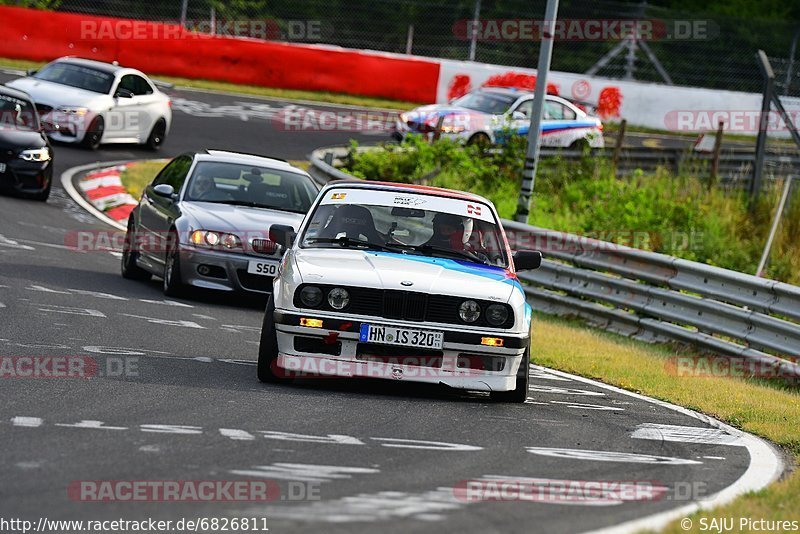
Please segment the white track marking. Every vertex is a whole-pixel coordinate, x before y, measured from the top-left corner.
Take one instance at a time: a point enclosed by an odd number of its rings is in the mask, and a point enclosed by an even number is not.
[[[646,423],[638,426],[631,436],[631,438],[669,442],[692,443],[717,445],[746,446],[740,436],[732,434],[722,429],[714,428],[695,427]]]
[[[373,438],[371,440],[383,442],[383,447],[394,448],[419,449],[429,450],[452,451],[478,451],[483,449],[482,447],[470,445],[433,441],[393,438]]]
[[[533,392],[582,396],[606,396],[606,393],[570,388],[561,388],[552,386],[540,385],[529,385],[529,391]]]
[[[606,411],[625,411],[625,409],[623,408],[584,403],[580,403],[563,401],[558,401],[554,400],[549,402],[552,404],[558,404],[565,405],[570,408],[591,410]]]
[[[89,429],[117,430],[121,431],[129,429],[127,427],[105,426],[102,421],[92,420],[81,420],[80,422],[72,424],[57,423],[55,426],[72,428]]]
[[[267,478],[274,480],[289,480],[322,483],[338,479],[351,479],[353,474],[376,474],[381,472],[377,469],[357,467],[288,463],[275,463],[270,465],[254,466],[250,469],[231,470],[229,473],[242,476]]]
[[[264,438],[277,440],[327,444],[366,445],[363,441],[351,436],[331,434],[325,435],[308,435],[276,431],[259,431],[258,433],[263,435]]]
[[[689,459],[622,452],[559,448],[535,447],[526,447],[527,452],[537,455],[551,457],[583,460],[605,462],[615,462],[645,464],[672,465],[691,465],[702,464],[703,462]]]
[[[17,241],[8,238],[0,234],[0,246],[22,250],[26,250],[31,251],[36,249],[26,245],[22,245]]]
[[[140,425],[140,430],[143,432],[163,433],[180,434],[202,434],[202,427],[183,425],[173,425],[151,424],[146,424],[144,425]]]
[[[131,314],[122,313],[121,315],[134,318],[141,319],[153,324],[159,324],[163,325],[180,327],[198,329],[204,329],[206,328],[192,321],[176,320],[161,319]]]
[[[70,307],[58,306],[47,304],[32,304],[35,306],[39,306],[38,310],[47,313],[59,313],[85,316],[101,318],[106,318],[106,315],[99,311],[93,309]]]
[[[139,299],[139,301],[145,303],[163,305],[177,307],[193,308],[194,306],[175,301],[167,300],[159,300],[143,299]]]
[[[0,308],[5,308],[7,307],[4,303],[0,302]]]
[[[218,430],[222,436],[227,437],[233,440],[244,441],[252,441],[257,438],[252,434],[243,430],[237,429],[230,429],[222,428]]]
[[[11,422],[14,426],[34,428],[42,426],[43,421],[41,418],[33,417],[18,416],[11,418]]]

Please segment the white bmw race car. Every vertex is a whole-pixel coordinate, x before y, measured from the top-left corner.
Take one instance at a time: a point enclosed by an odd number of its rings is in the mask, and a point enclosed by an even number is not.
[[[488,145],[504,143],[509,135],[528,135],[534,94],[529,91],[510,88],[486,87],[469,93],[447,104],[426,105],[399,115],[392,137],[401,142],[407,134],[420,134],[431,140],[435,131],[441,127],[441,138],[451,138],[470,144]],[[541,145],[577,149],[587,146],[594,148],[604,148],[603,123],[596,117],[591,116],[570,101],[557,96],[548,94],[545,99],[543,120],[541,126]]]
[[[94,150],[102,144],[119,143],[143,144],[154,150],[161,146],[169,133],[172,120],[170,97],[160,91],[151,80],[140,71],[114,64],[73,57],[62,57],[44,66],[37,71],[29,71],[29,76],[10,81],[5,85],[28,93],[34,102],[48,136],[58,142],[79,144]]]
[[[270,240],[287,246],[264,317],[259,351],[258,378],[266,382],[278,382],[302,376],[368,377],[441,384],[455,388],[490,392],[495,400],[524,403],[527,395],[531,312],[515,270],[536,269],[541,263],[540,251],[511,252],[495,208],[489,201],[476,195],[422,186],[341,180],[323,188],[295,236],[289,226],[271,226]]]

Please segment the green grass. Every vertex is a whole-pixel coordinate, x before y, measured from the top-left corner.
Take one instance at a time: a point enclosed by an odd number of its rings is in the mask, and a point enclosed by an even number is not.
[[[152,78],[173,84],[177,86],[221,92],[225,92],[293,100],[304,100],[316,102],[340,104],[369,108],[374,108],[396,110],[407,110],[423,104],[419,103],[363,96],[336,93],[272,88],[199,79],[191,79],[153,74]],[[44,63],[31,61],[0,58],[0,66],[24,70],[41,67]]]
[[[686,354],[684,349],[660,345],[649,345],[609,333],[578,327],[572,321],[536,316],[531,341],[533,361],[538,364],[591,378],[629,390],[680,405],[707,414],[743,430],[768,439],[780,446],[796,459],[800,461],[800,393],[795,389],[788,389],[783,384],[723,377],[703,378],[676,376],[669,363],[669,358]],[[800,520],[800,473],[794,472],[781,481],[759,492],[748,494],[723,507],[693,514],[694,532],[699,532],[700,518],[748,517],[771,520]],[[664,532],[671,533],[686,532],[676,520]]]
[[[121,181],[127,192],[137,199],[141,198],[141,195],[144,189],[153,179],[156,175],[166,164],[168,160],[150,160],[138,162],[126,168],[121,174]]]

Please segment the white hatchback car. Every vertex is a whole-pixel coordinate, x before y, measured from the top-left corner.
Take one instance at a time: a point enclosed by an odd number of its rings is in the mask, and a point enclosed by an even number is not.
[[[524,402],[527,396],[531,311],[515,270],[538,268],[542,260],[540,251],[511,251],[493,204],[476,195],[423,186],[342,180],[324,187],[295,235],[290,227],[271,226],[270,240],[287,246],[263,320],[257,375],[262,382],[278,382],[301,376],[369,377],[440,384],[460,389],[486,391],[499,401]]]
[[[159,148],[168,134],[172,120],[171,102],[168,96],[160,91],[146,75],[139,71],[114,64],[72,57],[62,57],[44,66],[37,71],[30,71],[29,76],[7,82],[7,86],[26,92],[35,103],[48,136],[55,141],[80,144],[88,148],[95,149],[101,144],[112,143],[131,143],[144,144],[154,150]]]

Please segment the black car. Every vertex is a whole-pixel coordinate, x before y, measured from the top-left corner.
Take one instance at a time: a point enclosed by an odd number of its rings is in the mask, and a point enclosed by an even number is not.
[[[26,93],[0,85],[0,189],[12,191],[37,200],[46,201],[50,193],[52,182],[53,151],[45,134],[36,109],[30,98]]]

